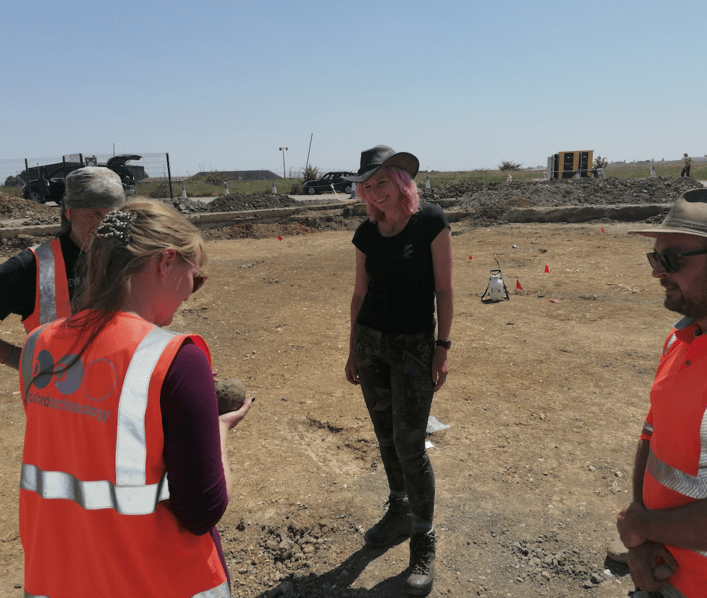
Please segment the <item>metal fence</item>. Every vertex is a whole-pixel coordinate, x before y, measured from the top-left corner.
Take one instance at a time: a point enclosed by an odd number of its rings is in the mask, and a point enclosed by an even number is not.
[[[107,161],[115,155],[112,153],[85,153],[69,154],[56,157],[4,159],[0,161],[0,185],[4,185],[8,177],[15,177],[21,174],[25,169],[25,163],[31,168],[48,164],[55,164],[63,162],[78,162],[88,165],[106,166]],[[138,181],[146,177],[157,178],[167,178],[169,174],[169,158],[167,153],[145,153],[135,152],[134,155],[139,155],[142,159],[128,162],[128,167]]]
[[[147,177],[154,179],[168,179],[171,174],[172,180],[181,180],[189,176],[221,172],[243,172],[254,173],[256,170],[231,170],[225,171],[196,169],[196,172],[178,173],[170,172],[169,155],[164,153],[135,152],[135,155],[140,155],[142,159],[128,162],[128,166],[138,182]],[[26,163],[30,169],[45,165],[60,163],[64,161],[83,164],[104,166],[114,154],[96,152],[92,153],[78,153],[52,157],[26,158]],[[18,177],[25,169],[25,157],[14,159],[0,159],[0,186],[4,185],[9,177]],[[287,179],[304,179],[304,168],[288,167],[286,173],[283,173],[282,166],[268,169],[256,169],[264,171],[273,176],[261,176],[256,178],[279,178],[286,174]],[[342,168],[318,168],[320,176],[329,171],[343,171],[348,169]]]

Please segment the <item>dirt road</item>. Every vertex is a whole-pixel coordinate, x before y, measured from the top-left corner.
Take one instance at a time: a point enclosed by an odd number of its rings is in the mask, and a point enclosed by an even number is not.
[[[632,586],[625,570],[605,564],[605,544],[613,537],[615,513],[629,500],[632,457],[648,404],[648,394],[663,339],[677,317],[663,309],[660,286],[652,280],[645,254],[652,241],[627,234],[628,224],[600,223],[581,225],[506,225],[455,234],[455,311],[450,378],[433,403],[433,415],[451,428],[432,437],[431,455],[437,478],[438,577],[431,596],[534,597],[625,597]],[[221,377],[241,377],[258,400],[251,412],[231,436],[229,454],[235,477],[235,495],[220,526],[233,582],[233,597],[271,597],[282,591],[298,597],[400,597],[407,560],[407,541],[383,552],[365,549],[361,533],[381,516],[387,490],[374,436],[359,391],[344,380],[349,328],[348,313],[354,273],[354,253],[350,230],[257,239],[209,241],[210,279],[180,310],[171,328],[203,334],[210,346]],[[16,377],[4,368],[0,372],[0,597],[22,597],[22,550],[18,535],[17,505],[24,418]],[[489,305],[479,301],[497,257],[511,294],[510,301]],[[2,326],[3,339],[20,342],[23,336],[18,319],[10,318]],[[453,232],[469,230],[455,223]]]

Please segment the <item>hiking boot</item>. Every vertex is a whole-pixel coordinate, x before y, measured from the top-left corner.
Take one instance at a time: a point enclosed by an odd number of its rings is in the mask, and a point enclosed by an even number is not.
[[[433,584],[435,572],[435,559],[436,539],[435,530],[425,533],[413,533],[410,543],[410,574],[406,581],[405,587],[406,591],[409,595],[423,596],[431,592]]]
[[[387,501],[388,509],[382,519],[365,533],[364,538],[367,545],[374,548],[384,548],[389,546],[399,537],[406,537],[411,534],[412,522],[410,507],[406,498],[399,499],[390,499]]]

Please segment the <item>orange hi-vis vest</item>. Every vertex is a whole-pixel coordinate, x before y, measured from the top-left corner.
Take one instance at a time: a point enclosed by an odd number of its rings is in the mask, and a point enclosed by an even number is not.
[[[30,332],[39,326],[71,315],[71,311],[66,270],[59,238],[55,238],[51,241],[31,248],[36,260],[36,295],[33,313],[22,321],[26,331]]]
[[[694,336],[699,326],[690,318],[685,318],[678,323],[667,340],[650,394],[651,404],[641,438],[650,439],[650,448],[643,486],[643,499],[647,509],[669,509],[707,498],[707,335]],[[705,596],[707,585],[707,551],[695,551],[679,547],[667,546],[678,563],[678,568],[669,580],[670,585],[660,589],[669,598],[687,597],[692,598]]]
[[[33,331],[26,340],[21,359],[20,378],[26,417],[26,426],[20,489],[20,535],[25,554],[25,597],[72,598],[226,598],[231,596],[226,574],[211,534],[197,536],[183,529],[169,509],[169,490],[163,455],[164,442],[160,400],[161,386],[175,355],[188,338],[212,358],[202,337],[180,335],[162,329],[135,315],[120,312],[105,325],[79,358],[75,357],[85,341],[85,334],[59,320]]]

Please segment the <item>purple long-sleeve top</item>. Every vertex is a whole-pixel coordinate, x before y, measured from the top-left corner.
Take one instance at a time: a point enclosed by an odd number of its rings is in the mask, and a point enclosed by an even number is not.
[[[221,456],[218,407],[212,372],[207,356],[195,344],[187,343],[181,347],[174,359],[164,380],[160,396],[164,435],[164,455],[170,494],[170,509],[184,528],[195,535],[211,534],[226,572],[228,574],[219,534],[215,527],[224,513],[228,503],[226,483]]]

